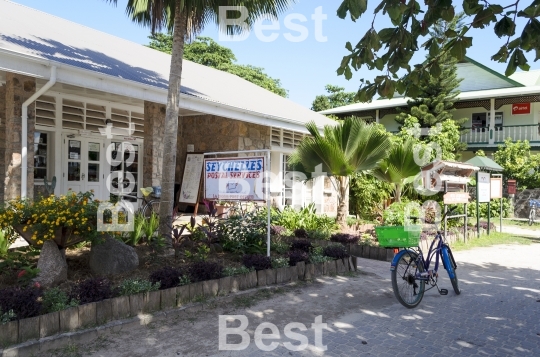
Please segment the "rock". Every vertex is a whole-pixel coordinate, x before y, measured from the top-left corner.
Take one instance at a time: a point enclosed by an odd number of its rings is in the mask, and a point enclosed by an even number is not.
[[[39,270],[38,276],[34,280],[44,287],[50,287],[55,286],[67,280],[67,271],[68,267],[64,256],[56,243],[51,240],[46,240],[41,250],[37,266]]]
[[[138,257],[134,248],[127,245],[109,236],[105,236],[105,240],[96,244],[92,244],[89,264],[93,273],[103,276],[108,275],[114,275],[129,272],[137,268],[139,261]]]

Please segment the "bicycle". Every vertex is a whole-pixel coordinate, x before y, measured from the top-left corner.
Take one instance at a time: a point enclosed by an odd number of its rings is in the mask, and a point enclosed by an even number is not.
[[[153,187],[148,187],[146,188],[140,188],[141,194],[142,192],[142,197],[137,197],[125,194],[119,196],[121,200],[128,198],[134,200],[141,201],[138,209],[136,213],[140,214],[146,218],[150,217],[154,213],[159,216],[160,210],[160,197],[153,195]],[[179,208],[175,205],[173,209],[172,219],[173,223],[177,217],[177,209]]]
[[[435,287],[441,295],[448,295],[448,290],[439,288],[437,282],[440,259],[449,276],[454,291],[458,296],[461,292],[456,272],[457,266],[450,248],[441,232],[437,230],[434,240],[431,243],[426,260],[419,243],[419,234],[413,234],[413,239],[401,239],[401,243],[394,244],[393,248],[405,248],[396,254],[391,264],[391,273],[392,287],[395,295],[399,302],[407,308],[413,308],[419,305],[423,297],[425,292]],[[435,264],[434,269],[430,270],[430,266],[433,258],[435,258]],[[411,248],[414,240],[418,247]],[[426,290],[425,286],[427,282],[431,287]],[[417,217],[409,217],[414,221]]]
[[[536,214],[536,209],[540,207],[540,201],[535,199],[530,199],[529,202],[530,209],[529,214],[529,220],[528,222],[530,227],[535,222]]]

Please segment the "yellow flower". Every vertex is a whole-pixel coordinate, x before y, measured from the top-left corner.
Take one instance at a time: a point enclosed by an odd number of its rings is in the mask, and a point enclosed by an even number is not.
[[[23,231],[24,232],[26,232],[27,228],[27,226],[24,226]],[[29,222],[28,221],[28,223],[29,223]]]

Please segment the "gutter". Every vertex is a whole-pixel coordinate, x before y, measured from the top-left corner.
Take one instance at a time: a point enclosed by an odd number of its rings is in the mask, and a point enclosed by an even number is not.
[[[22,132],[21,169],[21,198],[27,198],[27,190],[28,162],[27,158],[28,146],[28,106],[31,104],[43,94],[49,90],[56,82],[57,74],[57,66],[51,66],[51,72],[49,81],[38,91],[28,99],[22,104]]]

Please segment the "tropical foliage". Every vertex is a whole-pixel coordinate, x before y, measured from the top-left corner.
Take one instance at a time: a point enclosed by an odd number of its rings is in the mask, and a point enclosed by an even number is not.
[[[311,109],[317,112],[347,105],[357,102],[355,99],[356,92],[345,92],[345,88],[334,85],[329,84],[325,86],[325,91],[328,93],[324,95],[317,95],[312,104]]]
[[[413,98],[417,97],[420,92],[421,79],[429,75],[439,78],[442,74],[440,59],[449,55],[459,61],[465,58],[467,51],[473,44],[473,37],[466,35],[470,29],[493,29],[496,36],[503,39],[501,48],[492,56],[492,60],[507,64],[506,76],[513,74],[518,67],[524,71],[530,68],[525,53],[533,51],[537,59],[540,52],[540,27],[537,19],[540,8],[540,4],[536,1],[523,3],[519,1],[512,2],[471,0],[457,1],[450,0],[442,1],[428,0],[424,2],[410,1],[382,0],[375,9],[372,18],[365,18],[368,7],[368,0],[343,0],[337,12],[338,16],[343,19],[348,15],[354,21],[361,20],[373,24],[359,41],[347,42],[346,47],[349,53],[343,58],[337,73],[351,79],[353,74],[352,70],[358,70],[365,67],[383,72],[372,81],[361,80],[362,83],[356,98],[363,102],[371,100],[375,94],[390,98],[396,93]],[[462,5],[465,15],[461,31],[449,29],[444,35],[448,40],[443,42],[432,30],[440,20],[451,22],[456,15],[456,7]],[[411,66],[410,63],[415,53],[420,50],[427,51],[431,54],[430,60]],[[380,16],[388,18],[393,25],[382,29],[375,27],[375,17],[378,24],[387,24]],[[486,35],[482,41],[490,41]],[[524,20],[518,22],[517,17]]]
[[[540,187],[540,154],[532,154],[530,150],[531,147],[528,141],[513,141],[509,138],[505,140],[504,145],[500,145],[494,155],[494,161],[504,168],[503,175],[504,179],[513,179],[517,180],[520,189],[529,188],[536,188]]]
[[[377,178],[392,185],[394,193],[394,198],[396,202],[400,202],[403,188],[406,183],[410,183],[420,171],[420,168],[415,161],[414,154],[414,146],[415,142],[411,140],[405,140],[407,141],[395,143],[390,150],[389,154],[386,158],[382,160],[378,167],[373,171],[373,175]]]
[[[360,120],[349,118],[336,125],[329,125],[324,127],[324,133],[321,134],[313,121],[305,125],[312,137],[304,138],[290,159],[290,163],[296,170],[304,173],[310,179],[311,173],[324,172],[331,177],[338,195],[337,223],[344,226],[348,215],[348,201],[349,179],[351,175],[375,168],[386,155],[391,143],[386,134],[380,131],[378,126],[371,124],[367,124]]]
[[[98,235],[96,229],[99,200],[92,200],[93,192],[86,192],[84,193],[70,193],[58,197],[53,195],[36,201],[25,199],[20,199],[12,200],[0,208],[0,229],[7,229],[8,227],[23,226],[23,231],[31,230],[32,234],[32,239],[38,246],[43,244],[45,240],[54,239],[56,229],[66,229],[74,235],[82,236],[90,240]]]
[[[287,97],[287,90],[283,88],[279,79],[272,78],[264,72],[264,68],[257,67],[250,65],[244,65],[236,64],[237,60],[232,50],[219,44],[209,37],[197,37],[194,41],[185,45],[184,55],[184,59],[236,75],[263,88],[275,93],[283,97]],[[148,47],[170,54],[172,51],[172,34],[157,33],[150,36],[150,42]]]
[[[221,6],[244,6],[249,13],[245,23],[249,26],[262,15],[268,15],[276,17],[288,7],[292,2],[288,0],[268,0],[254,1],[232,0],[204,1],[196,0],[129,0],[126,7],[127,14],[136,23],[150,27],[153,34],[165,28],[172,33],[171,65],[165,118],[163,160],[161,182],[162,191],[159,215],[160,219],[159,232],[162,236],[170,238],[171,232],[173,208],[177,145],[178,119],[182,71],[182,62],[185,42],[200,33],[208,23],[213,22],[220,26],[220,30],[232,35],[240,33],[246,28],[238,26],[227,26],[219,22],[219,10]],[[106,0],[116,5],[117,0]]]

